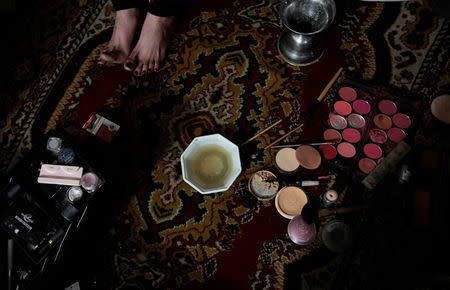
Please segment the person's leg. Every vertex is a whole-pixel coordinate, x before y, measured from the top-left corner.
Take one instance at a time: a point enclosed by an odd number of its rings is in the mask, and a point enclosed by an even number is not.
[[[125,62],[124,67],[126,70],[131,71],[137,76],[157,71],[161,68],[166,55],[168,45],[175,28],[175,22],[177,17],[181,16],[180,14],[185,12],[192,4],[193,0],[155,0],[148,5],[148,12],[141,30],[139,39],[135,47]]]
[[[120,63],[124,63],[125,60],[130,53],[132,43],[134,39],[136,31],[139,25],[141,10],[146,8],[147,4],[145,0],[114,0],[112,1],[116,11],[115,23],[112,36],[109,42],[101,51],[98,61],[99,64],[104,64],[107,62]]]

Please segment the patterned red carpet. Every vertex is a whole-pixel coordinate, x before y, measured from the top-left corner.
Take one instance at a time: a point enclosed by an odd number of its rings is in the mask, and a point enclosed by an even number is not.
[[[107,1],[97,1],[84,8],[59,46],[54,58],[5,119],[5,126],[0,129],[1,165],[4,170],[49,129],[62,128],[74,137],[87,138],[81,127],[91,113],[97,111],[112,118],[121,125],[121,144],[110,145],[121,149],[120,154],[108,156],[108,166],[126,165],[126,173],[115,195],[124,202],[116,211],[106,239],[105,261],[109,266],[109,287],[121,287],[128,281],[139,281],[149,288],[184,288],[281,289],[288,284],[287,272],[299,261],[304,261],[302,273],[294,270],[295,275],[301,275],[303,286],[317,286],[316,271],[334,271],[310,258],[323,250],[320,238],[308,246],[295,246],[286,236],[287,221],[276,212],[273,202],[258,203],[248,197],[246,181],[252,173],[273,164],[273,154],[261,148],[298,125],[300,113],[305,112],[341,65],[348,74],[386,86],[394,86],[417,93],[424,99],[423,124],[416,137],[418,143],[433,143],[426,128],[432,123],[427,105],[438,92],[448,89],[448,55],[449,21],[434,15],[427,1],[415,0],[400,4],[362,3],[357,7],[338,2],[338,16],[331,32],[327,50],[319,62],[311,66],[299,68],[288,65],[279,57],[276,44],[280,31],[277,0],[223,1],[225,5],[198,3],[180,25],[171,44],[166,64],[161,72],[138,79],[119,67],[111,65],[101,69],[94,64],[100,48],[110,37],[114,16],[112,5]],[[284,120],[277,128],[262,136],[245,148],[242,155],[243,173],[227,192],[204,196],[196,192],[181,179],[180,155],[194,137],[217,132],[238,144],[279,119]],[[328,109],[323,105],[312,124],[300,137],[293,135],[290,141],[319,139],[322,119]]]

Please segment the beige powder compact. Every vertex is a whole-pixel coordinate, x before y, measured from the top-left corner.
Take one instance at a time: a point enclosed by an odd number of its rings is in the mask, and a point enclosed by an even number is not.
[[[297,160],[296,155],[296,150],[292,148],[284,148],[280,150],[276,153],[275,160],[275,167],[282,173],[293,173],[297,171],[300,165]]]
[[[300,214],[301,214],[303,208],[308,202],[308,198],[305,192],[301,188],[294,186],[286,186],[281,189],[276,196],[275,200],[275,204],[276,208],[281,215],[286,218],[291,219]]]

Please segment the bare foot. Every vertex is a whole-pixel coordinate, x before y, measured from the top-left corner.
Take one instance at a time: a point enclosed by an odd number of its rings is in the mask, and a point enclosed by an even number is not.
[[[135,47],[126,61],[124,65],[124,68],[129,71],[133,71],[134,75],[138,76],[157,71],[162,67],[162,64],[166,56],[167,47],[168,45],[175,27],[175,16],[165,17],[161,17],[148,13],[147,14],[140,35],[140,37]]]
[[[116,16],[115,23],[113,31],[112,36],[107,46],[103,48],[99,56],[98,63],[101,65],[107,62],[120,63],[124,63],[124,62],[129,54],[134,37],[139,24],[139,8],[129,8],[131,9],[120,10],[116,12]]]

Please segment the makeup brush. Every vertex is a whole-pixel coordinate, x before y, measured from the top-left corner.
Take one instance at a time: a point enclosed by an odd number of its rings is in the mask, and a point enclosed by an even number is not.
[[[332,78],[325,87],[317,98],[311,105],[308,110],[308,111],[303,114],[302,115],[302,121],[305,126],[311,121],[312,117],[318,108],[319,108],[320,104],[337,79],[340,75],[342,73],[343,69],[341,66]]]
[[[271,147],[284,139],[296,131],[300,130],[300,133],[304,126],[308,126],[314,114],[319,107],[322,101],[334,83],[342,72],[344,68],[340,67],[333,77],[325,87],[322,91],[320,95],[318,97],[311,105],[309,109],[300,116],[301,122],[301,124],[283,136],[279,138],[264,148],[265,149],[271,148]]]

